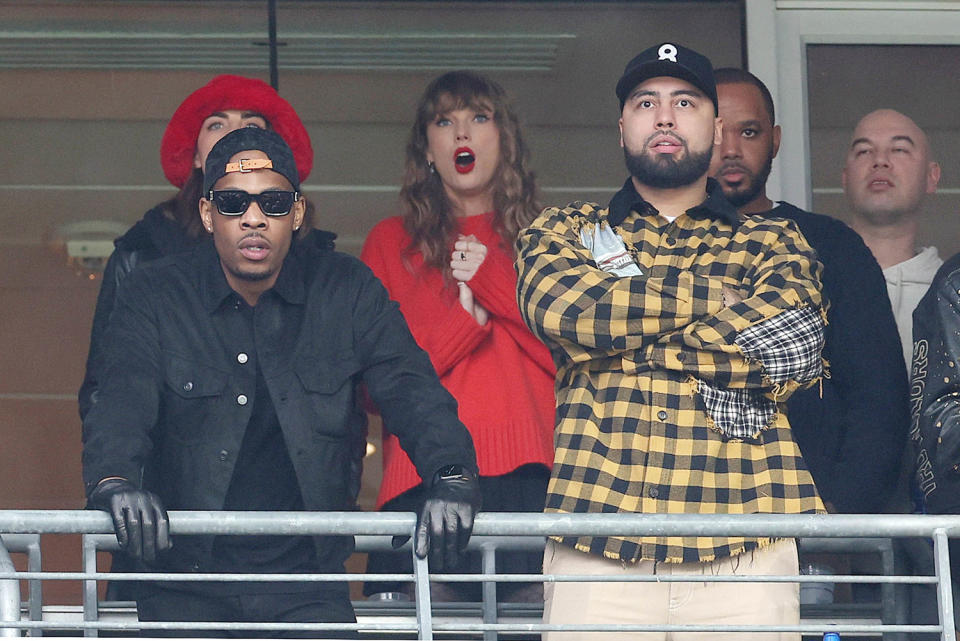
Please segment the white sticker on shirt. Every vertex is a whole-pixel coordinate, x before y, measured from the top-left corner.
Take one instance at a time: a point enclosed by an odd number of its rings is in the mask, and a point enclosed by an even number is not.
[[[591,230],[583,228],[580,231],[580,241],[591,253],[599,268],[605,271],[621,276],[642,276],[643,273],[627,249],[623,240],[605,222],[598,225],[594,225]]]

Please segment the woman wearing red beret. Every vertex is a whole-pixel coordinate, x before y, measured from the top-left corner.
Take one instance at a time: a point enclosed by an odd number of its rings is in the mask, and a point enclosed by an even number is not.
[[[261,80],[233,75],[220,75],[189,95],[176,110],[166,128],[161,145],[161,164],[166,177],[179,191],[175,196],[151,209],[125,234],[115,241],[115,249],[106,266],[95,312],[85,376],[78,395],[81,420],[96,400],[97,374],[102,356],[101,341],[114,305],[119,282],[136,266],[190,248],[206,236],[200,222],[198,204],[201,197],[202,169],[207,153],[218,140],[231,131],[243,127],[266,127],[279,133],[293,150],[301,181],[305,180],[312,168],[313,153],[309,135],[292,106],[269,85]],[[334,235],[318,231],[310,234],[312,206],[307,200],[308,210],[300,235],[310,235],[317,243],[331,245]]]
[[[420,101],[407,150],[405,177],[401,192],[402,215],[381,221],[368,235],[361,256],[396,300],[416,340],[427,352],[446,389],[457,399],[459,415],[474,439],[481,476],[483,511],[542,511],[553,456],[554,368],[548,349],[528,330],[520,315],[516,297],[515,242],[518,231],[539,214],[533,173],[527,168],[527,154],[516,117],[501,86],[480,74],[462,71],[444,74],[430,83]],[[383,443],[384,473],[377,503],[383,510],[414,510],[424,490],[415,470],[386,423]],[[541,573],[541,553],[510,552],[497,554],[497,572]],[[434,599],[451,601],[479,601],[480,583],[453,583],[434,586]],[[387,573],[412,572],[410,555],[371,554],[368,571]],[[537,601],[541,584],[502,583],[499,587],[500,600]],[[368,582],[364,589],[367,594],[409,589],[409,585]],[[476,554],[468,571],[479,571],[479,558]]]

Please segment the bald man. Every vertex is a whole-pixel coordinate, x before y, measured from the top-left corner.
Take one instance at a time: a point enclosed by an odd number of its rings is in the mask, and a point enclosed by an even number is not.
[[[933,159],[928,138],[912,119],[892,109],[879,109],[864,116],[855,128],[847,154],[842,180],[846,198],[853,215],[851,225],[861,236],[881,266],[898,328],[908,373],[911,369],[914,331],[913,313],[929,288],[943,262],[935,247],[917,248],[916,238],[922,204],[927,194],[936,192],[941,169]],[[899,481],[887,512],[909,512],[914,510],[910,480],[917,468],[928,469],[912,460],[912,449],[923,446],[915,420],[907,443]],[[932,554],[928,545],[913,539],[897,540],[897,554],[913,574],[933,574]],[[931,585],[916,585],[909,588],[910,623],[936,623],[936,593]],[[911,398],[913,411],[918,410],[916,395]],[[921,366],[925,371],[929,365],[921,362]],[[917,380],[914,376],[913,395]]]
[[[852,136],[842,176],[843,188],[853,216],[851,226],[859,233],[878,261],[883,271],[901,339],[906,364],[909,370],[912,356],[912,314],[943,262],[935,247],[917,248],[916,238],[922,204],[926,195],[935,192],[940,178],[940,167],[933,159],[927,135],[908,116],[890,109],[879,109],[861,118]]]

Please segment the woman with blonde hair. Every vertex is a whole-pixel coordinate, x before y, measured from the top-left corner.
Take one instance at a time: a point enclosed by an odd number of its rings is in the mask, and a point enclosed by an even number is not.
[[[433,79],[420,100],[407,149],[401,215],[384,220],[369,233],[361,255],[397,301],[418,343],[427,351],[443,383],[458,401],[460,418],[471,432],[477,451],[484,511],[542,511],[553,456],[554,366],[547,348],[525,327],[516,301],[515,240],[519,230],[539,214],[534,176],[527,166],[528,156],[516,116],[501,86],[484,76],[470,71],[455,71]],[[418,505],[423,491],[419,477],[385,424],[383,441],[384,473],[377,504],[381,509],[407,511]],[[498,572],[540,573],[542,554],[514,552],[498,554]],[[434,585],[435,599],[453,601],[479,601],[480,583]],[[371,554],[369,572],[411,572],[409,554]],[[540,584],[503,583],[499,588],[505,600],[539,600]],[[379,582],[364,587],[367,594],[413,589]],[[470,570],[479,570],[479,556],[473,556]]]

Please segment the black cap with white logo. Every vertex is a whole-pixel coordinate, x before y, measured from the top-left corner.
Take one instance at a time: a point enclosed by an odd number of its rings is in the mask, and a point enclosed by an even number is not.
[[[622,109],[628,96],[636,86],[647,79],[663,76],[674,77],[686,80],[705,93],[717,108],[718,100],[712,65],[709,59],[693,50],[671,43],[663,43],[644,50],[628,63],[616,87],[616,93]]]

